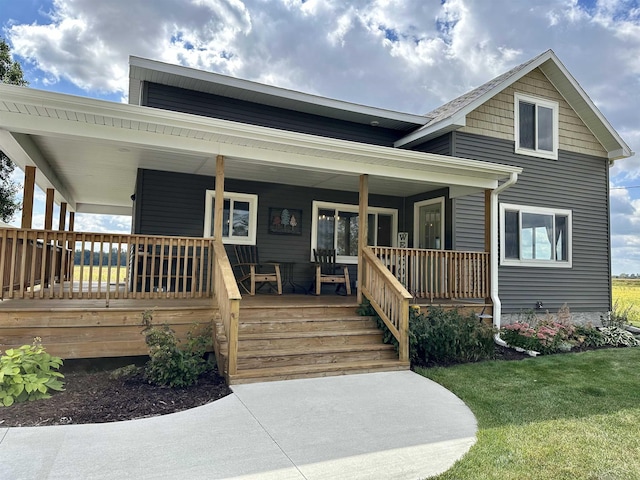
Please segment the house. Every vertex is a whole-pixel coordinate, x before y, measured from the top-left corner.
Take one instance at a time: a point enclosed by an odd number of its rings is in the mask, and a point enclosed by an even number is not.
[[[633,153],[554,54],[550,50],[425,115],[415,115],[345,102],[135,57],[130,58],[129,106],[0,84],[0,146],[26,173],[28,185],[35,183],[47,192],[48,208],[43,232],[30,230],[29,191],[25,196],[24,228],[2,233],[3,297],[36,302],[48,299],[117,301],[123,299],[154,305],[161,299],[205,299],[216,320],[218,354],[230,378],[237,373],[238,330],[249,315],[241,306],[257,299],[241,297],[232,276],[233,245],[259,245],[261,259],[287,264],[287,279],[303,286],[311,283],[314,248],[335,248],[340,263],[349,264],[357,298],[368,298],[400,342],[399,360],[406,369],[408,303],[475,305],[490,309],[496,326],[535,308],[555,310],[567,302],[575,316],[595,322],[611,308],[608,166]],[[131,236],[79,233],[66,228],[67,208],[71,224],[74,212],[132,215]],[[115,282],[73,280],[71,250],[110,251],[117,261],[91,262],[110,272]],[[268,296],[270,308],[292,309],[291,298]],[[59,230],[52,231],[53,202],[61,203]],[[18,308],[19,301],[4,302],[0,313]],[[79,355],[97,356],[94,345]]]

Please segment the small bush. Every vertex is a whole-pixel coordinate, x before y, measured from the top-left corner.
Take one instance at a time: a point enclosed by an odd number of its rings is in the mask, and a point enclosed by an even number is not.
[[[152,314],[146,311],[143,315],[143,321],[147,326],[143,331],[146,343],[149,347],[149,354],[150,358],[145,367],[145,375],[149,382],[158,385],[165,385],[171,387],[185,387],[195,384],[200,376],[211,369],[212,365],[205,359],[209,336],[205,333],[198,335],[193,335],[193,328],[188,335],[188,340],[184,348],[179,347],[180,342],[173,331],[166,325],[160,327],[152,325]]]
[[[466,316],[462,315],[456,310],[445,310],[433,307],[426,314],[416,311],[411,313],[409,326],[410,358],[413,365],[444,364],[472,362],[493,357],[495,353],[494,334],[494,329],[480,320],[472,313]]]
[[[440,308],[432,307],[425,315],[418,310],[410,309],[409,326],[409,355],[412,366],[424,366],[436,364],[443,365],[457,363],[473,362],[493,357],[495,353],[494,334],[494,329],[481,321],[473,314],[465,316],[460,314],[457,310],[450,310],[446,311]],[[368,303],[360,305],[359,314],[364,315],[375,316],[379,326],[383,331],[383,338],[386,343],[394,344],[397,348],[398,342]]]
[[[589,348],[596,348],[604,346],[606,343],[603,334],[596,328],[591,325],[575,325],[574,338],[577,342],[578,346],[583,346]]]
[[[63,391],[63,382],[59,379],[65,376],[56,370],[64,363],[61,358],[53,356],[47,353],[41,343],[41,339],[36,337],[32,345],[24,345],[16,349],[8,349],[0,359],[0,403],[5,406],[10,406],[15,402],[31,401],[39,399],[50,398],[50,390]]]
[[[603,327],[613,327],[624,328],[624,326],[630,324],[630,318],[633,314],[633,304],[622,305],[618,300],[616,300],[611,311],[608,316],[601,318],[602,323]]]

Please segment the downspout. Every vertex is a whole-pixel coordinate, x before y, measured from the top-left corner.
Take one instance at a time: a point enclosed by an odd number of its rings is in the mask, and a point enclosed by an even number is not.
[[[500,338],[499,333],[501,322],[501,302],[499,296],[498,270],[499,266],[498,239],[499,218],[498,215],[498,198],[499,194],[516,183],[519,175],[515,172],[510,174],[510,178],[491,192],[490,201],[491,214],[490,229],[491,238],[490,261],[490,286],[491,288],[490,293],[493,306],[493,324],[497,331],[494,338],[497,344],[503,346],[507,346],[506,342]]]

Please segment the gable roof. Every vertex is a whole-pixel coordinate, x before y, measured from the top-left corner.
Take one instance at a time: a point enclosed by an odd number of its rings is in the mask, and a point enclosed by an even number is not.
[[[466,125],[466,116],[485,102],[538,67],[564,98],[607,151],[610,160],[628,157],[634,154],[629,147],[609,123],[575,79],[561,62],[551,49],[543,53],[451,101],[426,114],[429,119],[423,126],[394,143],[396,147],[408,147],[457,129]]]
[[[295,111],[369,125],[375,122],[381,127],[409,132],[425,124],[429,119],[423,115],[412,114],[352,103],[277,87],[219,74],[133,56],[130,56],[129,91],[129,104],[140,104],[142,83],[146,81],[171,86],[263,104]]]

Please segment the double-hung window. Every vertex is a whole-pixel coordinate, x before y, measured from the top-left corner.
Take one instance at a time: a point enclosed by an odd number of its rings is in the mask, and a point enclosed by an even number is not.
[[[223,204],[222,239],[224,244],[242,244],[255,245],[256,241],[257,217],[258,199],[257,195],[228,192],[225,191]],[[207,190],[206,195],[204,236],[209,237],[213,236],[215,206],[215,190]]]
[[[506,204],[501,204],[500,209],[501,265],[509,265],[554,267],[571,267],[572,261],[572,210],[564,210]]]
[[[337,260],[342,263],[357,263],[359,222],[359,209],[357,205],[351,205],[314,201],[313,206],[311,249],[321,248],[326,249],[335,249]],[[392,246],[397,234],[397,210],[388,208],[368,207],[368,244],[372,246]]]
[[[557,159],[558,141],[558,103],[518,93],[515,93],[514,101],[515,135],[515,153],[553,159]]]

